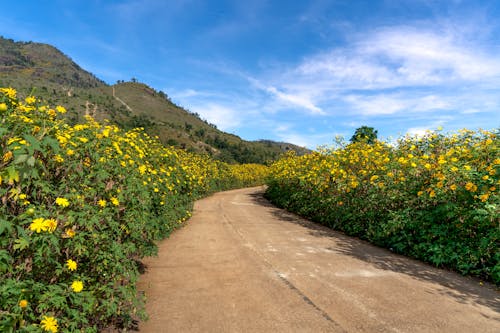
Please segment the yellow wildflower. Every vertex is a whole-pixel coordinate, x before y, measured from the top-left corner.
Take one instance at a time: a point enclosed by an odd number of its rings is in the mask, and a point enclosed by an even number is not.
[[[11,99],[15,99],[17,93],[15,89],[11,88],[0,88],[0,92],[4,93],[6,95]]]
[[[119,204],[119,200],[115,197],[111,197],[110,200],[113,205],[118,206]]]
[[[104,206],[105,208],[107,203],[106,200],[102,199],[101,199],[98,201],[98,204],[99,206],[104,208]]]
[[[38,219],[34,219],[30,225],[30,230],[39,233],[42,231],[46,231],[47,229],[47,228],[44,222],[44,218],[36,218]]]
[[[471,182],[467,182],[465,186],[466,190],[470,191],[471,192],[475,192],[477,190],[477,186]]]
[[[48,316],[44,316],[43,319],[40,324],[41,324],[41,326],[44,331],[48,331],[53,333],[57,333],[58,329],[58,325],[57,321],[58,320],[53,317]]]
[[[77,268],[77,262],[73,261],[72,259],[68,259],[66,262],[66,264],[67,268],[71,271],[75,271]]]
[[[28,305],[28,301],[24,299],[22,299],[19,303],[19,307],[24,308],[26,308]]]
[[[44,222],[46,229],[49,233],[52,233],[57,227],[57,221],[54,219],[46,219]]]
[[[71,238],[75,236],[76,232],[75,234],[75,231],[69,228],[65,229],[65,235],[67,238]]]
[[[64,158],[58,154],[54,155],[54,160],[59,163],[60,163],[64,162]]]
[[[6,103],[0,103],[0,112],[3,112],[7,110],[7,106]]]
[[[488,200],[489,196],[489,194],[487,193],[485,194],[483,194],[479,197],[482,202],[484,202]]]
[[[82,291],[83,289],[83,282],[78,280],[76,280],[72,282],[71,287],[72,290],[77,293]]]
[[[457,185],[453,184],[450,186],[450,188],[453,192],[454,191],[457,189]]]
[[[36,98],[32,96],[28,96],[30,97],[25,98],[25,102],[28,104],[34,104],[36,102]]]
[[[3,158],[3,162],[6,163],[11,160],[13,155],[12,151],[6,151],[8,152],[4,153]]]
[[[65,198],[58,197],[57,199],[56,197],[56,201],[55,201],[58,206],[63,207],[68,207],[69,205],[69,201]]]
[[[56,106],[56,111],[62,114],[66,113],[67,112],[65,108],[62,106],[58,106],[60,105]]]

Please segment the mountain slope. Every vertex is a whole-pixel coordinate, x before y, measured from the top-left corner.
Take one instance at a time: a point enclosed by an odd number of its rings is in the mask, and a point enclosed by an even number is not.
[[[219,130],[213,125],[173,103],[165,93],[157,91],[144,84],[135,82],[121,82],[114,85],[108,85],[83,69],[60,51],[51,45],[29,42],[18,42],[0,37],[0,86],[11,86],[17,89],[21,95],[27,96],[33,92],[47,100],[51,104],[63,104],[68,110],[68,119],[74,123],[83,121],[83,115],[90,115],[99,120],[107,119],[125,128],[143,127],[148,134],[157,136],[165,145],[171,145],[199,153],[205,153],[227,162],[250,163],[262,163],[275,159],[285,151],[294,150],[301,155],[309,150],[291,144],[268,141],[246,141],[236,136]]]

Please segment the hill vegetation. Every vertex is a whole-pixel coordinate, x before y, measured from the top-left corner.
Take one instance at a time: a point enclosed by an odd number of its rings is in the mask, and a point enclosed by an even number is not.
[[[90,115],[100,121],[107,119],[112,123],[126,129],[141,127],[151,136],[157,136],[161,143],[193,152],[207,154],[212,157],[230,163],[265,163],[276,159],[284,152],[293,150],[300,155],[309,151],[306,149],[292,144],[267,140],[253,141],[246,141],[235,135],[221,131],[198,115],[174,104],[167,95],[135,80],[129,82],[121,81],[114,85],[109,85],[83,69],[55,47],[45,44],[29,42],[18,42],[0,37],[0,86],[10,86],[17,89],[19,96],[28,96],[33,93],[42,98],[52,105],[58,104],[65,105],[68,111],[65,116],[70,124],[75,124],[83,121],[85,115]]]

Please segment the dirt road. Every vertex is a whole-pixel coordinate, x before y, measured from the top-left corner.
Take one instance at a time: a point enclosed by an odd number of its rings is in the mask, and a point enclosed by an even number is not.
[[[262,196],[263,188],[252,188],[219,193],[196,203],[194,214],[188,224],[160,244],[159,256],[146,260],[147,272],[141,279],[139,289],[144,290],[148,298],[147,309],[151,320],[140,324],[140,331],[153,333],[166,332],[500,332],[500,294],[488,285],[481,286],[478,280],[467,278],[417,262],[311,223],[270,205]]]

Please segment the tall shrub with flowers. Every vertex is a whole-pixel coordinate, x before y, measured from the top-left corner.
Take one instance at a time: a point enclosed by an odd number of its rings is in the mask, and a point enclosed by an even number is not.
[[[496,131],[477,131],[463,130],[457,133],[446,135],[431,131],[422,137],[403,136],[394,147],[376,140],[373,144],[357,142],[335,149],[325,148],[320,151],[304,156],[289,155],[272,164],[268,185],[267,196],[276,204],[333,228],[392,249],[397,252],[421,259],[438,266],[452,268],[462,273],[476,275],[500,283],[500,194],[500,133]]]
[[[165,147],[138,128],[126,132],[111,124],[101,124],[88,117],[86,123],[70,126],[58,116],[66,111],[61,105],[51,109],[32,95],[21,100],[13,88],[0,88],[0,242],[0,331],[53,332],[71,332],[75,331],[96,332],[107,326],[129,327],[135,318],[144,318],[143,299],[138,296],[135,285],[139,275],[139,261],[143,256],[155,254],[157,249],[154,241],[165,237],[189,217],[194,199],[218,190],[262,183],[267,167],[254,165],[231,166],[208,158]]]

